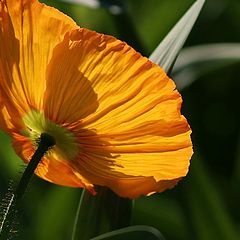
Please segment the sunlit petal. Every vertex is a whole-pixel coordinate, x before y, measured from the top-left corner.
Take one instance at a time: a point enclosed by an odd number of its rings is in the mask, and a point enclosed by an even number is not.
[[[0,112],[1,116],[0,127],[11,134],[17,154],[22,157],[24,161],[28,162],[36,148],[38,140],[42,133],[47,133],[53,137],[56,143],[54,147],[49,150],[36,170],[36,174],[51,182],[62,185],[83,187],[94,193],[94,185],[107,186],[121,196],[133,198],[142,195],[147,195],[173,187],[179,180],[187,174],[192,151],[192,145],[190,137],[191,130],[186,120],[181,114],[182,99],[175,87],[174,83],[161,68],[141,55],[125,43],[113,37],[101,34],[82,28],[78,28],[72,20],[59,12],[35,1],[6,1],[1,0],[1,40],[5,44],[1,45],[0,84]],[[7,47],[7,35],[10,43]]]
[[[1,23],[0,34],[1,39],[0,54],[0,71],[1,85],[9,99],[19,110],[26,111],[29,107],[33,106],[38,108],[42,108],[42,96],[46,87],[45,76],[46,72],[45,70],[51,58],[53,48],[62,40],[64,35],[67,31],[76,27],[75,22],[65,15],[54,8],[48,7],[36,1],[27,0],[23,1],[9,0],[0,0],[0,19]]]

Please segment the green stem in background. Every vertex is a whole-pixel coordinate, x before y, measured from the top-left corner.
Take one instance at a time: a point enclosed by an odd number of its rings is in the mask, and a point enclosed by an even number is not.
[[[47,152],[51,147],[55,145],[55,141],[54,138],[46,133],[42,133],[39,139],[39,144],[37,149],[33,155],[18,184],[16,188],[15,193],[11,194],[11,196],[9,199],[8,204],[4,212],[4,217],[3,215],[2,220],[0,223],[0,240],[5,240],[9,239],[12,234],[12,226],[14,222],[18,207],[25,192],[32,176],[34,172],[42,158]]]
[[[72,240],[88,240],[101,234],[114,230],[129,226],[130,225],[132,208],[132,200],[126,198],[122,198],[118,196],[108,188],[98,186],[96,190],[98,195],[94,196],[86,190],[83,190],[79,204],[78,210],[76,216],[74,227],[73,231]]]

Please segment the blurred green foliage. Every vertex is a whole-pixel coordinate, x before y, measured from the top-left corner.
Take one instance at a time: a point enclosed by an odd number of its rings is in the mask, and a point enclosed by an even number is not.
[[[204,240],[235,240],[240,239],[240,212],[239,208],[240,196],[240,129],[239,125],[240,119],[239,97],[240,83],[240,63],[236,63],[224,67],[210,70],[199,76],[197,80],[181,92],[184,100],[183,112],[189,121],[193,131],[192,135],[195,152],[189,174],[174,189],[147,197],[141,197],[135,201],[132,221],[132,225],[149,225],[155,227],[161,231],[167,240],[185,240],[189,239]],[[129,31],[127,24],[123,30],[120,16],[113,16],[105,9],[91,9],[84,6],[70,4],[52,0],[46,1],[47,4],[54,6],[74,18],[80,26],[113,35],[128,42],[144,54],[148,56],[180,17],[193,2],[192,0],[131,0],[125,1],[128,12],[124,17],[126,21],[131,22]],[[19,215],[20,229],[18,239],[30,240],[70,240],[72,228],[81,190],[56,186],[34,177],[23,203],[22,210]],[[185,46],[191,46],[208,43],[221,42],[239,42],[240,38],[240,5],[239,0],[208,0]],[[0,138],[0,193],[2,198],[8,187],[9,179],[15,179],[19,172],[23,170],[23,163],[15,154],[11,146],[10,139],[2,132]],[[133,35],[138,36],[136,45],[128,36]],[[91,221],[88,225],[91,229]]]

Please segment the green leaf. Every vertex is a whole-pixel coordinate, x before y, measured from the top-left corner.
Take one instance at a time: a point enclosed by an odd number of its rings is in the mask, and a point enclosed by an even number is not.
[[[138,240],[164,240],[164,238],[160,232],[156,229],[152,227],[148,226],[132,226],[128,227],[110,232],[91,239],[92,240]]]
[[[182,50],[177,60],[173,70],[173,77],[176,83],[179,90],[181,90],[188,86],[202,75],[209,72],[211,70],[215,70],[220,68],[240,61],[240,43],[219,43],[217,44],[212,44],[196,46],[187,48]]]
[[[153,52],[150,56],[149,59],[159,65],[167,72],[170,70],[174,63],[179,53],[193,27],[196,20],[202,8],[205,1],[203,0],[197,0],[183,16],[176,24],[163,40]]]

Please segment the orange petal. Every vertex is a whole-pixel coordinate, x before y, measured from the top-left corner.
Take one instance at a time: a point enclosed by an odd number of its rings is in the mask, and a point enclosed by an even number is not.
[[[14,106],[10,104],[8,100],[4,97],[3,96],[3,91],[0,91],[0,128],[6,132],[10,134],[12,134],[19,131],[19,129],[22,129],[22,125],[19,113]]]
[[[111,168],[111,161],[105,165],[101,159],[97,159],[95,155],[92,159],[87,153],[86,155],[82,154],[78,161],[74,162],[73,164],[78,173],[90,182],[94,183],[96,185],[106,186],[110,188],[117,194],[122,197],[136,198],[142,195],[149,195],[153,193],[160,192],[170,188],[174,187],[180,179],[164,180],[156,181],[154,177],[134,176],[128,176],[119,172],[114,172]],[[94,162],[98,161],[98,165],[96,168],[90,164],[93,163],[87,163],[87,161],[91,162],[93,160]],[[136,169],[138,166],[136,163]]]
[[[130,186],[135,189],[134,196],[163,190],[174,185],[179,179],[187,174],[189,163],[192,153],[192,146],[190,137],[191,131],[185,118],[181,115],[180,110],[182,101],[180,95],[175,89],[175,85],[172,80],[167,77],[163,70],[139,54],[126,44],[110,36],[103,35],[86,29],[79,29],[65,35],[65,40],[55,48],[54,54],[48,69],[48,91],[45,99],[46,113],[51,119],[60,123],[68,123],[75,122],[73,130],[78,137],[83,152],[73,164],[77,171],[92,183],[107,186],[123,196],[130,196],[129,192],[124,195],[123,190]]]
[[[75,43],[71,36],[67,33],[63,41],[54,49],[52,58],[47,68],[46,85],[46,91],[44,99],[44,111],[46,116],[53,121],[59,124],[71,124],[80,121],[92,113],[95,112],[98,107],[97,95],[92,88],[91,82],[85,75],[81,68],[82,62],[84,62],[84,50],[85,52],[84,46],[76,51],[75,45],[80,43]]]
[[[167,77],[163,70],[139,54],[126,44],[110,36],[103,35],[86,29],[67,30],[76,28],[75,24],[64,15],[53,9],[34,1],[8,1],[9,13],[7,10],[5,1],[1,0],[1,35],[2,42],[0,59],[6,59],[6,62],[0,62],[0,90],[4,91],[2,97],[10,102],[2,107],[0,113],[11,123],[10,105],[22,114],[32,107],[43,111],[48,118],[55,123],[67,128],[75,134],[82,149],[78,156],[70,161],[49,155],[45,157],[37,172],[42,178],[59,184],[84,187],[92,189],[93,184],[108,186],[121,196],[134,197],[145,194],[162,191],[175,185],[179,179],[187,174],[189,163],[192,153],[192,146],[190,136],[191,131],[186,120],[180,113],[181,97],[175,89],[175,85],[172,80]],[[26,140],[22,140],[14,133],[16,151],[27,161],[34,150],[31,143]],[[8,46],[4,33],[7,31],[12,44]]]
[[[46,86],[45,76],[46,72],[46,68],[51,58],[53,48],[62,40],[64,35],[69,30],[77,27],[73,20],[57,10],[40,3],[36,0],[0,0],[0,39],[1,43],[0,50],[0,89],[5,92],[8,99],[19,111],[23,112],[31,107],[42,108],[42,102],[43,96]]]
[[[35,172],[38,176],[48,181],[59,185],[75,187],[87,188],[90,192],[94,193],[93,185],[90,183],[76,172],[74,170],[70,165],[69,162],[59,159],[54,158],[50,153],[45,156],[41,161],[38,166]],[[13,144],[14,148],[17,154],[27,163],[29,162],[35,150],[31,141],[17,134],[14,135]]]

